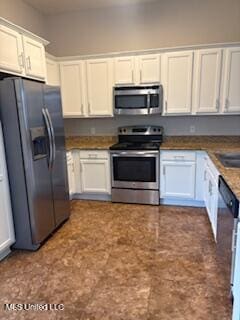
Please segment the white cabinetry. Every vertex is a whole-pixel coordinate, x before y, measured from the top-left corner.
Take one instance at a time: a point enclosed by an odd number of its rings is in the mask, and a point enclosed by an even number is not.
[[[48,85],[59,86],[60,84],[60,77],[59,66],[58,62],[55,61],[51,59],[47,58],[46,59],[46,74],[47,72],[46,82]]]
[[[2,129],[0,124],[0,219],[1,223],[0,224],[0,260],[4,258],[10,251],[10,246],[15,242],[13,227],[12,212],[10,199],[10,195],[8,181],[7,171],[6,167],[4,147],[3,142]]]
[[[160,62],[161,58],[159,54],[151,54],[153,55],[148,55],[139,56],[138,58],[138,62],[139,76],[140,77],[139,82],[140,84],[159,83],[160,81]]]
[[[68,179],[69,191],[70,199],[72,196],[75,192],[75,171],[73,157],[71,151],[67,152],[67,163]]]
[[[135,58],[133,57],[119,57],[114,59],[114,74],[115,84],[120,85],[124,84],[125,85],[131,85],[135,83]]]
[[[23,41],[25,60],[25,65],[26,75],[32,77],[41,79],[45,79],[46,75],[45,54],[45,50],[43,44],[32,39],[26,36],[23,36]]]
[[[96,59],[94,60],[87,60],[86,65],[87,63],[87,80],[88,102],[88,116],[113,116],[113,95],[112,91],[113,85],[113,76],[112,59]]]
[[[195,152],[175,151],[161,151],[160,156],[161,160],[161,164],[160,166],[161,170],[160,183],[160,188],[161,198],[165,199],[169,198],[194,199],[195,197],[195,188],[196,166],[196,156]]]
[[[22,75],[24,72],[24,60],[23,54],[22,39],[21,35],[17,32],[7,27],[0,25],[0,69],[5,70],[7,71],[5,72],[13,72],[17,74]]]
[[[200,50],[196,51],[195,71],[195,79],[194,102],[194,106],[196,113],[215,113],[219,112],[220,104],[220,86],[221,78],[222,56],[222,49],[209,49],[207,50]]]
[[[217,226],[217,217],[218,195],[218,178],[219,174],[217,170],[208,156],[205,157],[204,172],[204,198],[205,206],[207,210],[212,229],[214,236],[215,240],[216,238]]]
[[[85,82],[84,74],[85,76],[84,69],[84,63],[81,61],[69,61],[60,63],[61,90],[63,110],[64,117],[81,117],[85,115],[84,87],[84,80]]]
[[[240,320],[240,223],[238,223],[237,239],[236,250],[235,264],[234,279],[233,292],[234,296],[233,311],[233,315],[232,320]]]
[[[6,22],[5,20],[0,18],[0,44],[1,42],[0,51],[0,71],[18,75],[26,76],[27,77],[41,80],[45,80],[46,76],[46,70],[45,53],[44,42],[46,45],[46,41],[16,26]]]
[[[184,51],[178,52],[168,53],[164,54],[163,63],[164,75],[163,82],[164,92],[165,110],[165,114],[190,114],[192,106],[192,91],[193,57],[193,51]]]
[[[158,54],[145,54],[147,55],[135,56],[130,56],[118,57],[114,59],[114,81],[116,85],[132,85],[145,84],[160,83],[160,68],[161,68],[160,64],[161,56]]]
[[[80,165],[81,175],[82,193],[97,193],[110,194],[110,164],[109,155],[108,151],[80,151]]]
[[[238,48],[231,48],[225,49],[225,60],[224,81],[223,90],[224,94],[223,95],[224,111],[229,113],[240,112],[240,56],[240,47],[236,47]]]

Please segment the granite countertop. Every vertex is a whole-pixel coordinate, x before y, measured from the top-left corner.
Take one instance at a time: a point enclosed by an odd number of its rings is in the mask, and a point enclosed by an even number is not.
[[[164,141],[161,146],[161,150],[199,150],[206,151],[220,173],[226,181],[239,200],[240,200],[240,169],[236,168],[225,168],[220,162],[215,155],[215,153],[230,152],[240,152],[240,137],[236,136],[173,136],[171,137],[165,137]],[[107,150],[113,144],[117,142],[117,136],[82,136],[80,137],[68,137],[66,140],[66,146],[67,150],[78,149],[86,149],[90,150],[92,149]]]
[[[111,145],[117,142],[117,137],[115,136],[76,136],[72,137],[67,137],[66,140],[66,149],[69,150],[75,149],[94,150],[98,149],[101,150],[108,150]]]

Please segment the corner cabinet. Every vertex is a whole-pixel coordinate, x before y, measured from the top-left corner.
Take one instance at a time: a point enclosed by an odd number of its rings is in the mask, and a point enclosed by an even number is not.
[[[47,58],[46,59],[46,72],[47,76],[46,78],[46,82],[48,85],[59,86],[60,86],[60,76],[59,63],[51,59]]]
[[[97,117],[100,116],[113,116],[113,70],[112,59],[96,59],[92,60],[87,60],[86,64],[87,70],[87,82],[88,104],[88,115]]]
[[[0,71],[16,75],[24,76],[28,78],[31,78],[44,81],[46,77],[46,71],[45,50],[44,45],[48,43],[43,39],[32,34],[21,28],[13,25],[0,17],[0,41],[1,45],[0,50]]]
[[[0,227],[0,260],[4,258],[10,251],[10,247],[15,241],[13,225],[12,213],[9,188],[7,172],[4,147],[3,140],[2,129],[0,124],[0,222],[1,220]]]
[[[161,151],[160,154],[161,163],[160,166],[160,197],[164,199],[170,198],[183,199],[193,200],[195,197],[195,191],[196,169],[196,156],[195,152],[179,151]]]
[[[164,98],[165,105],[164,106],[164,114],[191,114],[192,106],[192,88],[193,66],[193,51],[181,51],[179,52],[167,53],[163,55],[163,76]]]
[[[235,48],[231,48],[225,49],[225,63],[224,74],[223,83],[224,81],[223,88],[223,92],[224,92],[223,96],[224,112],[227,113],[239,113],[240,111],[240,55],[240,47]]]

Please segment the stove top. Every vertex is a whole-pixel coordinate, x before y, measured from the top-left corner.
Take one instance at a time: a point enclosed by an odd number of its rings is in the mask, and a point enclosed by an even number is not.
[[[111,150],[159,150],[161,142],[122,142],[122,143],[118,143],[111,146],[110,149]]]

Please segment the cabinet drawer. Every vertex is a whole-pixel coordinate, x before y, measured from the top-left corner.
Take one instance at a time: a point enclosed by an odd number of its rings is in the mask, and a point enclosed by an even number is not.
[[[195,161],[196,159],[196,154],[195,152],[181,151],[161,151],[160,155],[160,159],[162,160],[171,161]]]
[[[108,151],[104,150],[99,151],[97,150],[91,150],[93,151],[87,150],[82,150],[84,151],[80,151],[80,159],[108,159],[109,154]]]

